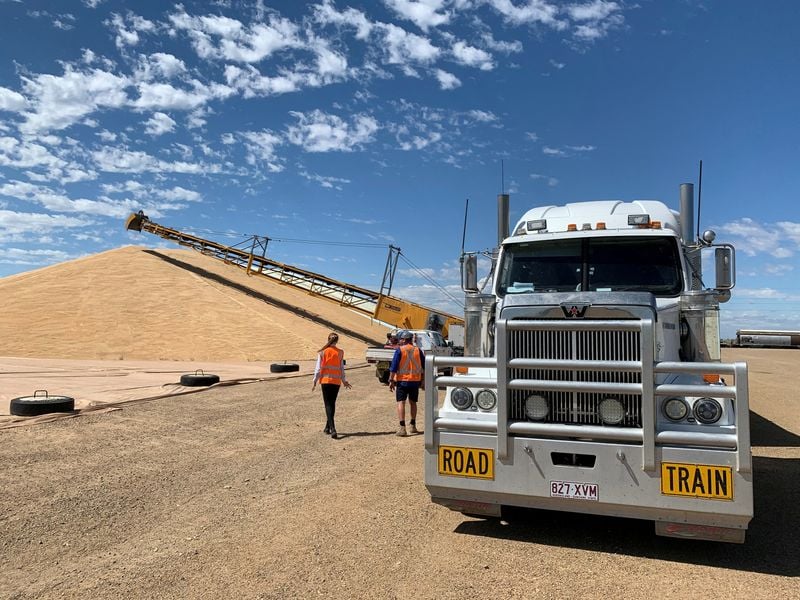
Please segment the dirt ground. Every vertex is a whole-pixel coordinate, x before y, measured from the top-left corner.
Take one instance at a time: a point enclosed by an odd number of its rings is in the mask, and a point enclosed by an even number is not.
[[[422,481],[423,436],[396,438],[393,398],[368,367],[350,370],[354,390],[341,393],[337,417],[339,441],[322,434],[324,418],[320,393],[311,394],[311,375],[301,374],[125,405],[117,410],[0,431],[0,598],[59,598],[800,598],[800,419],[796,386],[799,351],[725,350],[725,359],[749,361],[755,476],[755,514],[744,546],[656,538],[649,522],[539,511],[526,511],[505,522],[471,519],[432,504]]]

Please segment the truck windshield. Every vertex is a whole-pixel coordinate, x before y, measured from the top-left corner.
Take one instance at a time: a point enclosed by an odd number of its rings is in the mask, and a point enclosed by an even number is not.
[[[681,265],[676,239],[669,237],[604,237],[600,238],[577,238],[573,240],[545,240],[515,244],[506,246],[499,272],[498,294],[502,295],[518,293],[584,291],[645,291],[661,296],[675,296],[682,290]]]

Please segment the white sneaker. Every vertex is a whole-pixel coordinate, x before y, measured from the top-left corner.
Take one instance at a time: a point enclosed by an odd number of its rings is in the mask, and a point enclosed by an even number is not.
[[[396,433],[397,437],[406,437],[407,435],[405,426],[400,425]]]

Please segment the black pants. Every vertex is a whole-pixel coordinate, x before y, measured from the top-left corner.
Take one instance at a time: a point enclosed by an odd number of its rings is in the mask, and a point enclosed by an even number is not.
[[[321,385],[323,398],[327,420],[326,426],[330,431],[335,431],[334,416],[335,416],[336,400],[340,389],[340,385],[323,383]]]

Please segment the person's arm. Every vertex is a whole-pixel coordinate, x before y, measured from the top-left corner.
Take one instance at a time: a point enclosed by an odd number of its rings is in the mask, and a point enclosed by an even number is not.
[[[349,389],[353,386],[347,381],[345,371],[345,366],[344,353],[342,350],[341,357],[340,367],[341,371],[341,379],[342,383],[346,389]]]
[[[423,372],[422,377],[420,383],[420,388],[423,389],[425,388],[425,355],[421,348],[420,350],[419,348],[420,362]]]
[[[394,391],[396,384],[396,373],[399,366],[400,356],[401,351],[400,348],[397,348],[394,353],[389,369],[389,387],[390,391]]]
[[[318,354],[315,366],[314,376],[312,386],[312,392],[316,386],[319,379],[320,374],[321,362],[321,356]]]

